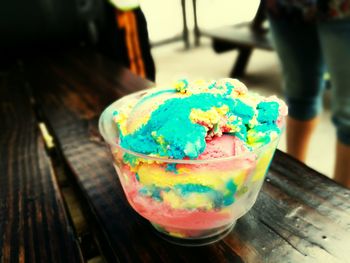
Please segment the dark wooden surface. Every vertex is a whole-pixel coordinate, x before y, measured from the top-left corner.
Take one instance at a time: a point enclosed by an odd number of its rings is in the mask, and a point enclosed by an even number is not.
[[[173,245],[158,238],[148,223],[134,212],[127,203],[108,154],[107,149],[98,134],[96,125],[100,113],[110,103],[121,96],[143,88],[150,84],[98,55],[87,52],[82,52],[55,57],[51,57],[24,64],[30,79],[30,85],[37,100],[40,104],[43,115],[50,126],[89,208],[93,217],[103,252],[109,262],[289,262],[350,262],[350,191],[339,186],[329,179],[289,157],[281,152],[277,151],[262,191],[253,209],[239,220],[232,232],[223,240],[215,244],[203,247],[190,248]]]
[[[0,263],[15,262],[81,262],[80,253],[66,214],[56,180],[52,173],[49,160],[45,152],[44,145],[40,137],[36,120],[28,98],[25,91],[25,86],[18,71],[12,68],[0,74],[0,180]]]

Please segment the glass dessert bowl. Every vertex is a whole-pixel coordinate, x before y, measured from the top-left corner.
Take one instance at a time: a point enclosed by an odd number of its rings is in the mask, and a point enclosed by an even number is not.
[[[240,147],[236,142],[230,139],[213,139],[209,148],[202,157],[195,159],[176,159],[164,157],[146,155],[124,148],[119,144],[120,132],[111,120],[111,116],[130,100],[134,100],[143,97],[146,91],[141,91],[122,98],[111,105],[102,113],[99,122],[99,130],[111,151],[114,165],[128,202],[135,211],[151,223],[161,237],[173,243],[182,245],[195,246],[209,244],[219,240],[229,233],[235,224],[236,220],[249,211],[254,204],[264,181],[264,178],[278,143],[280,135],[276,135],[274,139],[268,143],[251,151],[228,157],[218,157],[218,149],[228,147]]]

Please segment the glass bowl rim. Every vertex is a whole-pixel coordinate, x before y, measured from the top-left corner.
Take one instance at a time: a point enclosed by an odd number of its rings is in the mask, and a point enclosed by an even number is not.
[[[112,142],[108,140],[104,133],[103,124],[104,121],[103,116],[113,105],[129,98],[145,92],[156,89],[155,87],[150,89],[145,89],[135,92],[131,93],[116,100],[104,109],[99,118],[99,131],[103,138],[106,143],[111,147],[115,147],[122,151],[137,157],[147,160],[158,162],[168,163],[183,164],[204,164],[213,163],[224,162],[243,159],[247,157],[252,158],[253,155],[255,157],[259,154],[276,143],[277,144],[281,136],[284,131],[285,127],[285,119],[284,115],[282,119],[281,132],[274,139],[270,141],[266,144],[258,147],[251,151],[241,154],[232,156],[215,158],[209,159],[175,159],[164,157],[148,155],[140,153],[124,148],[117,142]],[[275,150],[277,148],[276,144]]]

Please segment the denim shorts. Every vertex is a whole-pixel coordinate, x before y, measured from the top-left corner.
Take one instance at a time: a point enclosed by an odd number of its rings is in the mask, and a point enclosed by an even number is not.
[[[270,26],[274,45],[280,60],[282,68],[284,90],[289,108],[289,115],[293,118],[299,120],[308,120],[317,116],[322,109],[323,94],[325,85],[323,76],[326,70],[329,72],[331,84],[331,104],[332,118],[337,130],[337,136],[340,141],[346,144],[350,145],[350,19],[342,19],[317,22],[296,22],[285,19],[280,19],[269,17]]]

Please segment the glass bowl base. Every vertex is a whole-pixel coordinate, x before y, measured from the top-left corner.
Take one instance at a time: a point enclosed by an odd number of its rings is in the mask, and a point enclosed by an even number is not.
[[[184,246],[192,247],[209,245],[222,239],[229,234],[235,225],[236,221],[233,222],[233,223],[224,228],[220,232],[213,235],[209,236],[194,238],[185,238],[172,236],[165,233],[159,231],[156,226],[153,225],[154,232],[161,238],[173,244]]]

